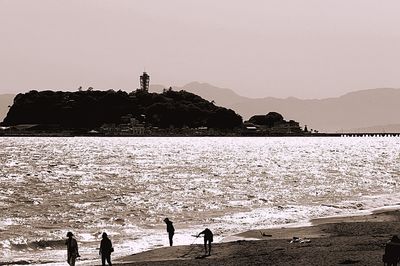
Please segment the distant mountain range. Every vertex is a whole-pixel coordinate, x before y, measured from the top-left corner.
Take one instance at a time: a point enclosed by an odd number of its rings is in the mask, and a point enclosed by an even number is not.
[[[240,103],[252,99],[236,94],[232,89],[222,88],[216,87],[206,83],[192,82],[182,87],[173,87],[174,90],[185,90],[193,93],[200,96],[205,99],[211,101],[213,100],[216,104],[222,106],[227,107],[232,105],[236,103]],[[163,91],[166,87],[162,85],[150,85],[150,91],[159,93]]]
[[[300,99],[292,97],[281,99],[272,97],[260,98],[251,98],[240,96],[230,89],[224,88],[219,88],[206,83],[193,82],[181,87],[173,87],[174,90],[185,90],[198,95],[209,101],[214,101],[217,105],[226,107],[232,109],[242,116],[245,121],[253,115],[258,114],[266,114],[273,111],[282,114],[287,120],[292,119],[300,122],[303,126],[307,125],[308,129],[314,129],[323,132],[400,132],[400,89],[385,88],[364,90],[352,92],[339,97],[322,99]],[[3,120],[14,95],[6,94],[8,95],[0,95],[0,120]],[[149,88],[151,92],[162,92],[165,86],[161,85],[153,85]]]
[[[14,94],[0,94],[0,123],[5,118],[7,113],[9,109],[8,105],[9,106],[11,106],[13,102],[13,100],[15,96]]]
[[[348,93],[342,96],[334,98],[318,99],[300,99],[292,97],[281,99],[272,97],[260,98],[255,99],[241,96],[229,89],[216,87],[206,83],[192,82],[180,88],[177,87],[173,89],[183,89],[194,93],[208,100],[214,100],[216,104],[232,109],[241,115],[246,120],[255,114],[266,114],[272,111],[280,113],[287,119],[292,119],[300,122],[303,126],[307,125],[308,129],[314,129],[323,132],[346,132],[366,129],[378,132],[389,132],[393,130],[400,133],[400,89],[385,88],[364,90]],[[160,91],[164,86],[157,85],[150,88],[155,91]]]

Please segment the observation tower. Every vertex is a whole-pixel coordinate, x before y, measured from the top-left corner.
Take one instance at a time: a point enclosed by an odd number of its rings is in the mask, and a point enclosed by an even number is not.
[[[149,85],[150,77],[146,72],[142,72],[144,73],[140,76],[140,89],[144,91],[148,92],[149,88]]]

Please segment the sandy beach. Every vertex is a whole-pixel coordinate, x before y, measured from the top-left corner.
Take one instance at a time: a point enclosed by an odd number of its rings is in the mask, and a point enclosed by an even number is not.
[[[372,265],[383,265],[382,258],[385,244],[393,234],[400,234],[400,210],[379,210],[369,215],[344,217],[331,217],[312,220],[310,226],[294,227],[287,227],[249,231],[233,236],[230,242],[218,243],[213,244],[212,256],[204,256],[203,244],[162,248],[136,254],[115,260],[115,265]],[[299,239],[292,241],[294,237]]]

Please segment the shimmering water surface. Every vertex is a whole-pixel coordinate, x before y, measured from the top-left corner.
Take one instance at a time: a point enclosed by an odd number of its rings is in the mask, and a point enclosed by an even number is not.
[[[342,214],[353,214],[374,208],[400,204],[399,188],[400,180],[400,137],[374,138],[0,138],[0,258],[0,262],[25,260],[33,263],[64,262],[66,255],[64,243],[66,231],[74,231],[79,244],[83,261],[97,259],[100,236],[103,231],[108,232],[115,246],[114,258],[156,247],[169,245],[163,219],[168,216],[174,223],[176,229],[175,244],[190,244],[195,239],[191,236],[207,226],[215,232],[217,241],[224,237],[244,230],[305,221],[311,218]]]

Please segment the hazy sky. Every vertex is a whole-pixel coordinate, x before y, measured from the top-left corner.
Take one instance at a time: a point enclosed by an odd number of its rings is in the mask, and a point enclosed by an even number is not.
[[[175,0],[0,0],[0,93],[26,91],[32,89],[49,89],[76,90],[79,86],[106,89],[110,88],[132,90],[138,87],[138,77],[145,68],[151,76],[151,83],[181,86],[192,81],[207,82],[217,86],[231,88],[241,95],[255,97],[263,96],[313,98],[336,96],[355,90],[382,87],[400,87],[400,1],[394,0]]]

